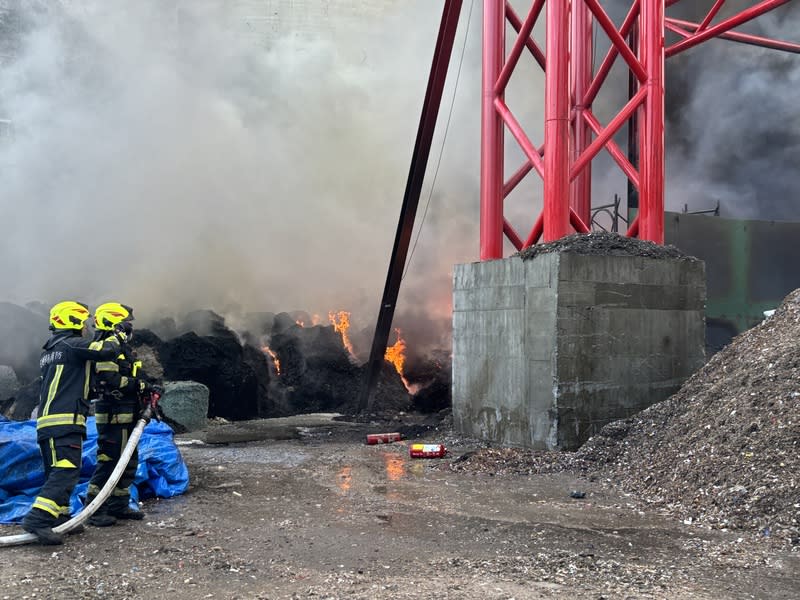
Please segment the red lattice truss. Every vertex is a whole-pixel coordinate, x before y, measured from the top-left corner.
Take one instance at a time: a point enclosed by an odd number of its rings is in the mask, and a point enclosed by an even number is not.
[[[625,235],[664,243],[664,183],[665,177],[664,122],[664,62],[669,58],[715,37],[800,54],[800,45],[737,32],[734,28],[793,0],[765,0],[713,24],[726,0],[716,0],[703,20],[698,23],[666,17],[665,9],[683,0],[634,0],[620,27],[616,27],[598,0],[534,0],[523,21],[506,0],[484,0],[482,102],[480,259],[501,259],[504,235],[518,250],[542,240],[551,241],[575,231],[588,233],[591,215],[591,161],[602,150],[606,150],[638,191],[640,209]],[[526,49],[545,72],[544,144],[537,146],[532,142],[504,100],[506,85]],[[533,170],[544,180],[543,210],[524,239],[503,216],[504,198]],[[622,58],[637,83],[627,102],[607,124],[601,124],[592,111],[593,103],[618,57]],[[508,180],[504,180],[503,138],[506,127],[517,142],[527,159]],[[621,147],[614,140],[614,136],[635,114],[638,132],[638,165],[633,164]],[[592,38],[594,20],[610,39],[611,47],[593,73]],[[540,16],[546,20],[546,48],[540,48],[530,35]],[[506,56],[506,22],[518,33]],[[665,45],[665,31],[679,35],[679,41]]]

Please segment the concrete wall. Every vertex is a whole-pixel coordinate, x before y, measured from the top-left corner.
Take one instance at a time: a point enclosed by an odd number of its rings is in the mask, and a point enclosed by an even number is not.
[[[515,258],[456,266],[454,273],[453,320],[453,409],[455,429],[463,433],[504,445],[554,449],[576,448],[607,422],[630,415],[672,394],[704,361],[704,324],[705,278],[703,262],[645,258],[550,253],[525,261]]]

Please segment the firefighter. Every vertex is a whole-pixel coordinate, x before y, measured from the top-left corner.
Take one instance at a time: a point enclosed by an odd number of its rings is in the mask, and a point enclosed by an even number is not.
[[[97,399],[95,406],[95,414],[98,433],[97,461],[96,468],[89,483],[86,501],[91,502],[110,478],[125,447],[138,419],[141,397],[156,388],[146,379],[134,352],[127,342],[120,346],[119,354],[112,360],[97,362],[95,367]],[[130,508],[130,486],[134,480],[138,463],[137,449],[134,449],[130,459],[111,495],[89,519],[88,523],[94,526],[103,527],[114,525],[118,519],[141,520],[144,512]],[[125,333],[129,342],[132,336],[134,315],[131,307],[115,302],[108,302],[96,308],[94,324],[96,330],[93,347],[99,347],[119,330]]]
[[[63,537],[51,528],[68,520],[70,495],[79,481],[82,458],[82,443],[86,436],[86,420],[90,407],[88,400],[92,361],[112,360],[126,338],[123,332],[90,349],[91,340],[83,337],[85,324],[91,315],[87,305],[73,301],[65,301],[52,306],[49,317],[50,328],[53,333],[44,346],[40,361],[42,380],[37,415],[37,438],[44,465],[45,481],[30,510],[23,519],[22,526],[26,531],[35,535],[42,544],[52,545],[63,544]]]

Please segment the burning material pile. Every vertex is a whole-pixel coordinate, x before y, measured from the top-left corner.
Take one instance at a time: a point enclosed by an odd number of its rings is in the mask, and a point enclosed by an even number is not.
[[[301,313],[261,313],[254,315],[237,332],[228,327],[224,318],[211,311],[194,311],[184,317],[180,323],[168,318],[152,324],[152,329],[137,328],[132,342],[147,373],[166,381],[195,381],[209,388],[209,417],[221,417],[231,420],[274,417],[315,412],[337,412],[352,416],[359,412],[358,402],[365,377],[364,359],[358,355],[358,344],[366,345],[369,333],[350,331],[350,312],[330,312],[327,324],[320,317]],[[407,377],[408,362],[406,341],[397,329],[397,340],[387,351],[385,364],[372,398],[371,414],[388,415],[415,409],[412,393],[423,388],[425,394],[421,407],[424,412],[435,412],[449,406],[449,369],[430,369],[429,361],[414,361],[412,380]],[[39,399],[38,357],[47,319],[10,304],[5,310],[12,316],[6,322],[0,317],[0,327],[21,323],[18,313],[24,312],[33,323],[20,337],[19,347],[30,348],[22,356],[7,360],[14,368],[4,366],[9,376],[2,378],[0,389],[15,388],[0,400],[0,409],[10,418],[27,420]],[[28,374],[17,382],[16,372]]]
[[[269,337],[269,344],[262,347],[272,361],[275,375],[270,386],[271,394],[283,414],[295,414],[299,412],[339,412],[352,415],[358,412],[358,401],[365,378],[364,361],[350,332],[350,313],[346,311],[331,311],[328,316],[330,325],[322,325],[317,317],[312,317],[311,322],[318,323],[307,328],[305,320],[299,320],[286,313],[276,315]],[[397,329],[397,340],[386,352],[386,360],[373,397],[372,411],[376,413],[392,413],[411,410],[413,406],[411,394],[418,388],[405,377],[406,343]]]

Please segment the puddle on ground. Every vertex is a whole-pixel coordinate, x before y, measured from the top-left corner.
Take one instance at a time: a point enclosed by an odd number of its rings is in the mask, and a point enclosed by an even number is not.
[[[336,483],[339,489],[345,494],[350,490],[352,481],[352,468],[349,466],[343,466],[338,472],[336,478]]]
[[[406,462],[403,456],[395,453],[387,452],[383,452],[382,455],[385,465],[386,478],[390,481],[397,481],[406,476]]]

